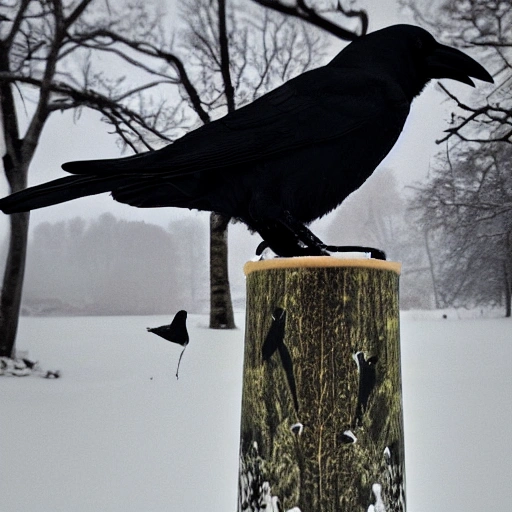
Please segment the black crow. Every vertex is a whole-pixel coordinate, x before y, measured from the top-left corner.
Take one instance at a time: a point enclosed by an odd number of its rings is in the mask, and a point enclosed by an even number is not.
[[[176,372],[176,376],[178,379],[179,367],[184,352],[189,342],[189,337],[186,325],[187,313],[185,310],[178,311],[170,324],[153,328],[147,328],[147,331],[155,334],[163,338],[168,341],[181,345],[183,349],[180,355]]]
[[[325,254],[325,245],[306,228],[307,224],[333,210],[350,194],[362,185],[394,145],[404,126],[412,101],[432,78],[449,78],[474,86],[471,77],[492,83],[492,77],[481,65],[460,51],[440,44],[424,29],[409,25],[396,25],[366,35],[349,44],[328,65],[304,73],[242,108],[191,132],[162,149],[124,158],[71,162],[63,165],[64,170],[75,175],[30,188],[0,200],[0,209],[7,213],[26,211],[89,195],[110,192],[115,200],[137,207],[179,207],[218,212],[241,220],[260,234],[274,252],[281,256]]]

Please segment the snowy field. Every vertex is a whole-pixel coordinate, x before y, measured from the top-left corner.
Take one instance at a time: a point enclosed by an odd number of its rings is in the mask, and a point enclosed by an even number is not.
[[[38,359],[45,370],[61,370],[62,379],[2,377],[0,381],[0,512],[235,512],[236,506],[238,440],[243,346],[243,316],[238,314],[236,332],[209,331],[206,316],[189,315],[190,343],[181,362],[179,381],[174,377],[181,348],[146,332],[145,327],[169,323],[171,317],[123,317],[21,318],[19,349],[28,350],[31,358]],[[447,319],[407,313],[401,315],[408,512],[481,512],[507,510],[512,479],[512,321],[504,319]]]

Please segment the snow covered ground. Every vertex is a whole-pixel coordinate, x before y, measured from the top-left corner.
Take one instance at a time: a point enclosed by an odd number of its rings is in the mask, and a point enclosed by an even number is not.
[[[174,377],[181,348],[146,332],[145,328],[169,323],[172,317],[21,318],[19,349],[28,350],[31,358],[39,359],[44,369],[62,371],[62,379],[2,377],[0,383],[0,512],[234,512],[236,508],[239,424],[243,346],[243,315],[237,315],[239,330],[227,332],[208,330],[206,316],[188,315],[190,341],[181,363],[179,381]],[[496,319],[442,319],[439,312],[430,315],[402,314],[402,340],[408,512],[482,512],[505,509],[512,480],[512,320]]]

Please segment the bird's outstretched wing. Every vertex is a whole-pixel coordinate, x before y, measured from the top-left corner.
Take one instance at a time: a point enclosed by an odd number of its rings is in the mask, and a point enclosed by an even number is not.
[[[346,134],[380,118],[382,112],[389,112],[389,91],[383,89],[382,84],[370,83],[376,79],[352,68],[348,70],[326,66],[303,74],[246,106],[189,133],[168,146],[159,150],[119,159],[70,162],[63,165],[64,170],[73,174],[113,175],[135,173],[140,177],[162,173],[175,176],[223,168],[266,159],[272,155],[342,137]],[[408,110],[407,105],[402,115],[405,120]]]

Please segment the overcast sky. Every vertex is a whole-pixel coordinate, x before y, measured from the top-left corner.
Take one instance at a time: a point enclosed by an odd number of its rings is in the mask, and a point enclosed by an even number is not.
[[[108,135],[106,126],[101,124],[98,113],[84,112],[79,120],[74,123],[70,114],[55,113],[48,122],[30,170],[29,184],[35,184],[66,175],[60,168],[61,163],[71,160],[116,157],[120,155],[120,150],[113,135]],[[380,169],[392,169],[403,184],[410,184],[426,177],[432,156],[438,148],[434,142],[446,127],[450,105],[441,103],[443,96],[436,89],[435,83],[431,83],[415,101],[404,130],[397,144],[381,165]],[[107,210],[122,218],[143,220],[167,226],[170,220],[185,215],[198,215],[193,213],[170,209],[140,210],[116,203],[106,194],[82,199],[33,212],[31,218],[32,227],[43,221],[55,221],[81,216],[88,218],[95,217]],[[370,17],[370,31],[394,24],[411,21],[404,12],[400,13],[396,0],[367,0],[356,4],[366,7]],[[346,44],[333,41],[332,57]],[[0,217],[0,235],[6,232],[7,221],[5,217]],[[322,231],[329,221],[328,217],[312,228]],[[175,3],[170,0],[155,0],[173,9]],[[7,191],[7,186],[3,181],[0,192],[3,196]]]

